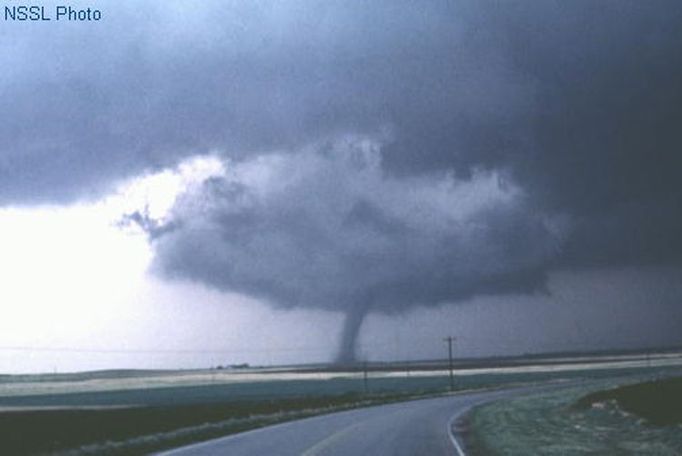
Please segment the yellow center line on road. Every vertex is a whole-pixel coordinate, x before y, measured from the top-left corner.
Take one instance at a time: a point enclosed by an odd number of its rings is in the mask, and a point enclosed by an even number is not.
[[[326,438],[318,442],[300,455],[303,456],[316,456],[322,454],[323,451],[331,446],[336,442],[340,440],[361,426],[373,421],[385,419],[387,415],[401,414],[406,412],[403,410],[400,409],[396,410],[391,410],[381,416],[376,416],[368,418],[346,427],[330,435]]]
[[[316,456],[320,454],[325,449],[329,447],[334,443],[341,439],[345,436],[350,433],[357,428],[361,426],[364,422],[361,421],[345,428],[332,434],[326,438],[318,442],[314,445],[301,454],[301,456]]]

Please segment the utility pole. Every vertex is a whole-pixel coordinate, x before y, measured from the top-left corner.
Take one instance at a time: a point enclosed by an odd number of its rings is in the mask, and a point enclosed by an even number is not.
[[[454,391],[454,383],[453,362],[453,356],[452,347],[453,341],[457,339],[451,336],[449,336],[444,339],[448,344],[448,351],[449,369],[450,391]]]

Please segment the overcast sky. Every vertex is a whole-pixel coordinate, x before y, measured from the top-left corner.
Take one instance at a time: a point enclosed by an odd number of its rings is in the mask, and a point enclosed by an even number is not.
[[[0,45],[0,372],[75,370],[111,367],[196,367],[236,362],[277,363],[356,359],[434,358],[446,353],[442,337],[458,336],[457,355],[470,356],[550,351],[679,345],[682,313],[682,5],[676,1],[372,1],[207,1],[198,3],[167,1],[98,3],[103,18],[95,22],[1,22]],[[44,2],[49,15],[55,4]]]

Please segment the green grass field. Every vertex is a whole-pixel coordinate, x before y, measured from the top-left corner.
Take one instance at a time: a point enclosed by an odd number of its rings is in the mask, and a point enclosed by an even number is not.
[[[478,407],[460,425],[469,430],[466,441],[468,454],[475,455],[616,455],[640,455],[661,456],[682,454],[682,426],[680,416],[682,405],[682,370],[644,373],[627,379],[610,380],[606,379],[592,384],[563,391],[539,394],[502,401]]]
[[[634,415],[645,420],[647,424],[654,426],[672,426],[682,424],[682,377],[657,380],[623,386],[590,394],[582,398],[578,403],[578,407],[589,408],[600,407],[606,404],[617,407],[626,412]]]

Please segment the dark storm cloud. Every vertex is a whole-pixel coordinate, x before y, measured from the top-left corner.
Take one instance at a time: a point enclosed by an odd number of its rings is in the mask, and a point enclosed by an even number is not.
[[[434,4],[426,8],[407,2],[353,5],[346,2],[205,2],[199,7],[177,2],[145,3],[127,2],[102,8],[106,20],[92,25],[5,23],[0,37],[2,76],[0,140],[0,195],[3,201],[38,202],[73,199],[103,188],[114,179],[171,164],[184,156],[216,149],[233,156],[265,148],[299,145],[333,133],[374,131],[389,124],[401,95],[420,86],[432,99],[440,88],[428,89],[435,77],[421,69],[439,64],[445,56],[439,44],[453,42],[458,34],[455,18],[441,15],[445,7]]]
[[[270,154],[229,165],[225,177],[209,179],[199,191],[188,192],[175,206],[167,232],[156,239],[157,265],[164,274],[197,280],[224,290],[234,290],[266,299],[275,305],[312,307],[346,312],[347,318],[342,356],[352,358],[353,343],[364,314],[370,311],[394,313],[415,305],[431,305],[467,299],[477,294],[529,293],[543,289],[545,265],[555,256],[563,233],[555,222],[531,211],[522,192],[495,173],[474,173],[469,180],[457,180],[450,174],[409,177],[388,177],[382,169],[380,145],[368,138],[341,138],[330,144],[317,144],[296,152]],[[138,216],[135,221],[144,227],[152,225],[151,235],[160,228]]]
[[[546,273],[553,268],[658,264],[681,265],[682,187],[678,180],[682,165],[682,4],[676,1],[464,2],[444,1],[309,2],[208,2],[194,7],[183,2],[125,3],[105,8],[106,21],[81,27],[9,24],[0,31],[0,116],[0,204],[68,201],[103,192],[115,181],[157,168],[171,167],[185,157],[213,151],[242,172],[237,176],[214,179],[176,204],[171,225],[152,221],[141,212],[129,216],[153,235],[159,268],[166,273],[261,296],[279,304],[348,309],[350,341],[368,308],[389,312],[411,305],[461,300],[482,293],[524,292],[541,289]],[[376,148],[371,172],[351,166],[354,146],[338,146],[348,137],[363,138]],[[461,207],[458,194],[435,189],[454,184],[496,204]],[[281,180],[273,183],[260,173],[272,172]],[[483,185],[496,179],[508,182],[497,187]]]
[[[528,109],[516,109],[510,118],[490,116],[463,121],[453,103],[443,112],[436,111],[415,124],[405,121],[406,129],[396,128],[397,141],[386,152],[388,167],[399,172],[450,167],[464,174],[473,167],[506,168],[534,199],[538,211],[567,214],[574,221],[574,234],[554,265],[582,267],[597,265],[679,264],[682,260],[682,186],[680,182],[682,135],[682,6],[677,2],[506,2],[496,8],[469,8],[468,26],[481,32],[469,35],[468,47],[495,50],[506,58],[507,70],[533,88]],[[422,160],[414,160],[413,150],[420,150]]]
[[[548,22],[545,26],[528,15],[520,15],[509,49],[518,69],[532,76],[538,83],[538,95],[533,122],[533,144],[523,158],[513,163],[517,178],[537,198],[541,208],[569,213],[575,220],[575,232],[560,263],[577,266],[604,265],[679,264],[682,260],[682,242],[678,233],[682,227],[682,187],[679,176],[682,165],[682,56],[682,6],[678,2],[622,2],[578,3],[569,7],[555,4],[539,11]],[[509,18],[499,18],[499,22],[508,23]]]

